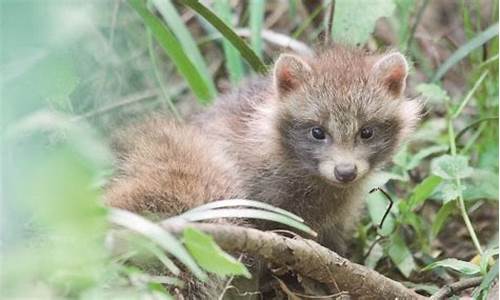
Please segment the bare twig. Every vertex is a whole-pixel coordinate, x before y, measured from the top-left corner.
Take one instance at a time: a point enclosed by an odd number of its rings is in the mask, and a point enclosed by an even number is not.
[[[243,252],[260,257],[274,264],[286,266],[304,276],[323,283],[331,284],[331,274],[335,274],[335,280],[341,291],[347,291],[353,298],[372,297],[382,299],[426,299],[413,291],[406,288],[400,283],[386,277],[368,268],[351,262],[315,242],[301,239],[292,239],[270,232],[265,232],[255,229],[232,225],[187,223],[182,224],[162,223],[162,227],[175,234],[180,234],[187,227],[194,227],[211,235],[220,247],[229,252]]]
[[[435,300],[442,299],[446,299],[450,296],[454,295],[461,291],[466,290],[466,289],[478,286],[482,281],[482,277],[473,277],[475,278],[470,278],[462,280],[459,281],[451,284],[446,285],[439,290],[433,295],[429,299]]]

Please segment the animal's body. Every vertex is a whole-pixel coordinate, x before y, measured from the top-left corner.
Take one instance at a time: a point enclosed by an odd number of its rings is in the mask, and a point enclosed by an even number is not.
[[[361,50],[341,47],[335,47],[321,53],[316,57],[307,59],[291,55],[282,55],[275,64],[273,74],[251,80],[243,87],[219,99],[212,108],[197,119],[198,124],[215,143],[221,153],[225,153],[237,166],[247,197],[266,202],[298,214],[319,233],[320,242],[332,249],[342,253],[345,249],[343,240],[354,230],[362,210],[364,199],[368,192],[367,182],[372,174],[390,160],[401,142],[412,130],[418,120],[421,108],[419,101],[409,101],[403,97],[408,68],[405,58],[397,52],[378,55],[368,55]]]
[[[420,113],[420,102],[404,99],[404,91],[408,68],[405,58],[398,52],[370,55],[358,49],[337,46],[321,52],[316,57],[304,58],[284,53],[276,62],[272,74],[250,80],[240,88],[222,97],[206,112],[196,117],[190,125],[181,125],[157,118],[128,132],[122,152],[120,172],[107,190],[107,204],[138,212],[149,212],[173,215],[208,201],[240,197],[266,202],[298,214],[319,233],[319,239],[322,244],[341,253],[345,250],[343,241],[354,229],[361,214],[369,177],[389,160],[403,139],[413,130]]]

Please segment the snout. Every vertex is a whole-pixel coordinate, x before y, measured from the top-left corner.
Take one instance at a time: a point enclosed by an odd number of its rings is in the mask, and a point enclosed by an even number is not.
[[[334,174],[336,179],[341,182],[346,183],[353,181],[357,176],[357,168],[355,164],[347,163],[343,163],[335,166],[334,170]]]

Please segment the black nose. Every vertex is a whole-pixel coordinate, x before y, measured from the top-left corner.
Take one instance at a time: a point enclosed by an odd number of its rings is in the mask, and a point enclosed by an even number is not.
[[[352,164],[340,164],[334,167],[334,173],[337,180],[347,183],[352,181],[356,178],[357,174],[357,170],[356,165]]]

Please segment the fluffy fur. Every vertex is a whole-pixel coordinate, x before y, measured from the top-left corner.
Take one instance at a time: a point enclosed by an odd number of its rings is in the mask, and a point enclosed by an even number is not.
[[[107,188],[105,198],[107,205],[139,213],[152,213],[160,217],[176,215],[209,201],[242,197],[238,178],[234,171],[234,166],[218,152],[211,141],[207,139],[200,129],[189,125],[181,124],[156,116],[141,124],[134,126],[118,134],[114,140],[114,147],[119,158],[117,173]]]
[[[281,56],[276,63],[272,75],[251,80],[241,88],[222,98],[207,112],[198,117],[196,121],[218,148],[218,152],[223,153],[238,166],[238,173],[249,198],[270,203],[298,214],[320,234],[320,242],[341,253],[345,250],[344,239],[354,228],[360,215],[367,190],[366,181],[373,172],[389,161],[403,139],[410,133],[417,122],[420,112],[420,102],[408,101],[403,95],[408,68],[404,57],[396,52],[378,55],[369,55],[360,50],[337,46],[309,59],[286,54]],[[341,183],[335,177],[333,169],[342,162],[347,162],[357,165],[357,177],[352,183]],[[319,141],[310,136],[313,127],[321,127],[326,133],[326,139]],[[360,130],[368,126],[374,130],[374,136],[368,140],[360,139]]]

